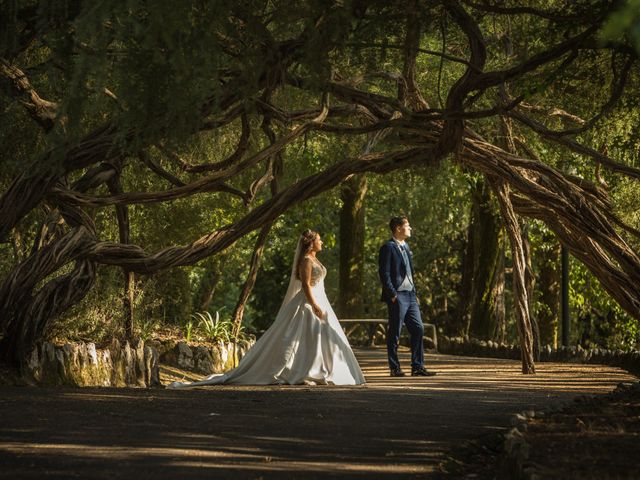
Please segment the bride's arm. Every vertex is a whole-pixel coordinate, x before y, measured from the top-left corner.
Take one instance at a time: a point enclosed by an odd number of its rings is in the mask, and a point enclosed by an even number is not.
[[[312,266],[313,262],[309,258],[304,258],[300,266],[300,277],[302,285],[302,289],[304,292],[308,301],[312,308],[314,313],[319,317],[323,317],[323,312],[316,302],[311,290],[311,286]]]

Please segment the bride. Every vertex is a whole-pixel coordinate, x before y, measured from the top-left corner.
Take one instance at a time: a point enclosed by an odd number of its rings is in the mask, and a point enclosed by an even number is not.
[[[219,384],[247,385],[298,384],[358,385],[366,383],[363,374],[325,293],[324,284],[326,269],[315,255],[322,250],[323,243],[317,231],[305,230],[299,239],[287,292],[273,324],[244,356],[236,368],[224,374],[215,374],[201,381],[190,383],[174,382],[166,388],[180,388]]]

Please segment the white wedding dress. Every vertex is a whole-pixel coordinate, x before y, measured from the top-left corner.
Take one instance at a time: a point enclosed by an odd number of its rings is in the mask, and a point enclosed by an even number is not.
[[[224,374],[215,374],[204,380],[191,383],[174,382],[166,388],[181,388],[219,384],[252,385],[289,384],[355,385],[364,384],[365,380],[359,365],[325,293],[324,280],[326,273],[326,268],[315,259],[312,269],[311,283],[313,296],[324,313],[321,318],[315,315],[293,271],[287,293],[274,322],[270,327],[241,360],[236,368]],[[299,246],[294,259],[294,268],[298,264]]]

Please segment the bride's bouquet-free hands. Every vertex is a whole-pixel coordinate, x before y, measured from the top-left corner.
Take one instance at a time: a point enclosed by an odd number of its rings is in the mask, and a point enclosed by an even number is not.
[[[325,312],[315,303],[311,305],[311,306],[314,313],[317,317],[322,318],[325,314]]]

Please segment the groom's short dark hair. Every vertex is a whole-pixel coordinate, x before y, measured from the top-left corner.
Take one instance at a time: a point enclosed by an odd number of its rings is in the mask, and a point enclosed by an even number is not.
[[[390,219],[389,226],[393,234],[394,233],[395,233],[396,228],[401,226],[406,222],[408,222],[408,218],[405,216],[395,216]]]

